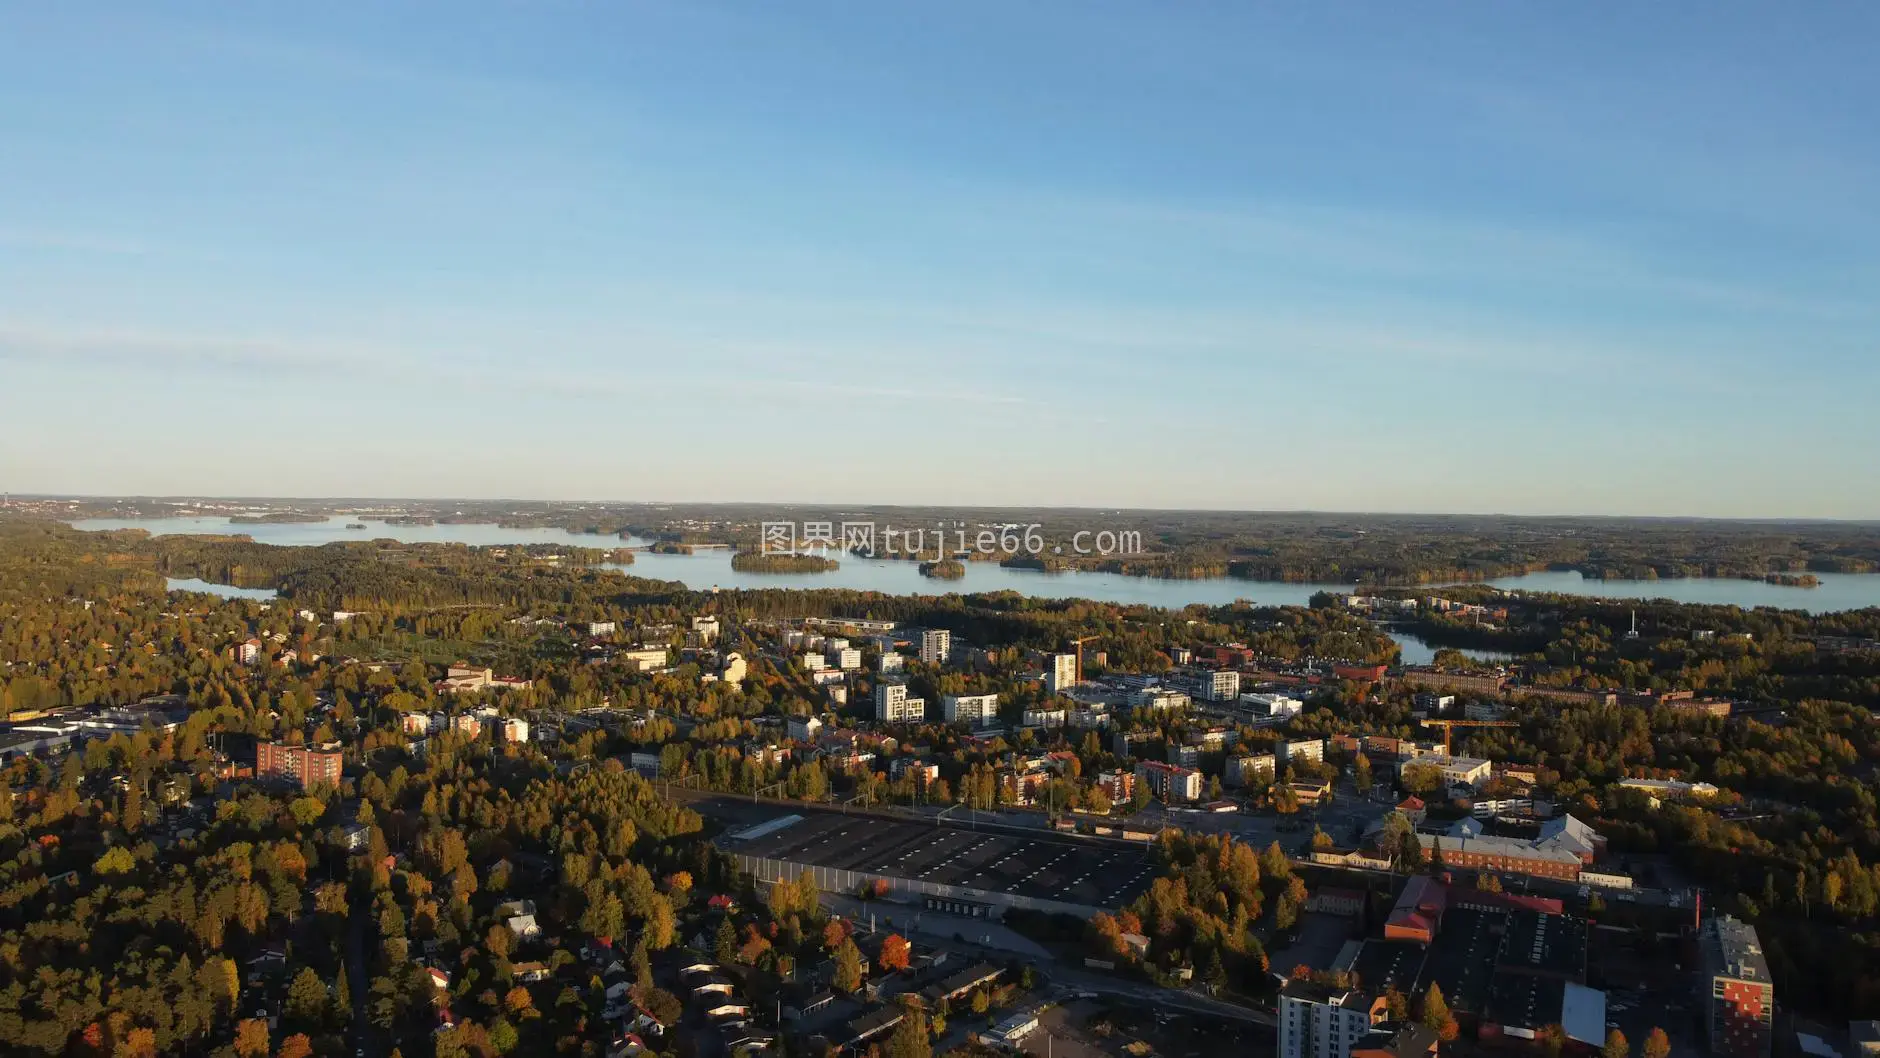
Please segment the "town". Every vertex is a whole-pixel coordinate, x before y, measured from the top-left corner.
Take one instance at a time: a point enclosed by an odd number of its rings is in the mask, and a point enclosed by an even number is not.
[[[864,602],[836,593],[688,593],[626,577],[538,564],[517,581],[509,554],[416,547],[390,567],[363,548],[336,567],[327,549],[277,549],[284,583],[326,584],[274,600],[164,592],[148,564],[201,559],[203,544],[73,532],[26,519],[1,525],[8,874],[1,917],[14,995],[0,1023],[9,1050],[52,1053],[91,1036],[161,1053],[190,1041],[231,1054],[686,1054],[1116,1051],[1229,1045],[1294,1058],[1540,1051],[1624,1056],[1846,1054],[1874,1043],[1874,981],[1859,947],[1812,959],[1878,910],[1873,862],[1851,847],[1779,876],[1767,867],[1804,813],[1872,811],[1863,783],[1876,755],[1870,621],[1446,590],[1317,597],[1310,608],[1129,608],[977,596]],[[1552,628],[1580,637],[1571,667],[1552,649],[1485,662],[1446,648],[1431,665],[1403,665],[1380,619],[1489,642]],[[81,1001],[52,969],[75,960],[110,975],[107,992]],[[1801,685],[1720,678],[1769,651]],[[489,578],[512,585],[504,602],[455,604]],[[1770,764],[1815,746],[1813,775]],[[1820,640],[1817,676],[1793,663]],[[1836,686],[1865,705],[1824,706]],[[107,931],[80,951],[85,922]]]

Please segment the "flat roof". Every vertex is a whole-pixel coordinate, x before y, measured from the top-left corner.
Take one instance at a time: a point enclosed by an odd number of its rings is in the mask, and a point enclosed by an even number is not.
[[[1422,973],[1427,953],[1424,945],[1414,941],[1402,941],[1366,939],[1352,968],[1362,988],[1378,994],[1391,987],[1408,997],[1415,993],[1416,983]]]
[[[1059,901],[1095,907],[1122,907],[1147,890],[1158,868],[1146,848],[1070,839],[1043,832],[1027,835],[889,820],[877,817],[812,811],[795,823],[748,838],[732,848],[737,853],[817,867],[864,872],[998,894]]]

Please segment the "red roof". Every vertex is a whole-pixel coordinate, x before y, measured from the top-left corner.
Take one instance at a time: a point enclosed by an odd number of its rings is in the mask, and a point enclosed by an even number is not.
[[[1425,809],[1425,802],[1412,794],[1396,806],[1398,810],[1407,811],[1419,811]]]

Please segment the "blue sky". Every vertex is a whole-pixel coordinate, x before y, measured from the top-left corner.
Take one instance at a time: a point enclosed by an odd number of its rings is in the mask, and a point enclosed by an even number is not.
[[[0,3],[0,486],[16,492],[437,496],[1880,517],[1880,64],[1880,9],[1869,5],[1291,5],[640,3],[229,5]]]

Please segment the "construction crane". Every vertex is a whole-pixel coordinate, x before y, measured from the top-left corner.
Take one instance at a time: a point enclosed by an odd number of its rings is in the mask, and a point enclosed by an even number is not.
[[[1502,720],[1456,720],[1431,718],[1418,721],[1425,727],[1441,727],[1444,732],[1444,752],[1446,756],[1452,756],[1452,729],[1457,727],[1470,728],[1511,728],[1520,726],[1517,722]]]
[[[1081,684],[1084,679],[1084,656],[1083,645],[1087,642],[1102,638],[1098,636],[1090,635],[1069,640],[1076,660],[1075,673],[1075,681]]]

